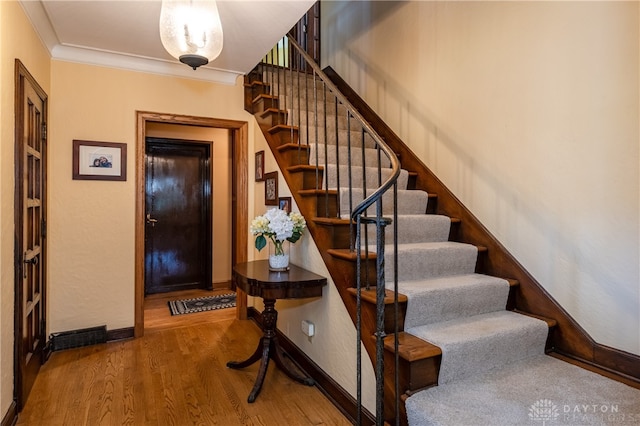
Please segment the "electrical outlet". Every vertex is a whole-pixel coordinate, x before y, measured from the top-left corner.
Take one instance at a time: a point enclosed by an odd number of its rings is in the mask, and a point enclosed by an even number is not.
[[[313,323],[307,320],[303,320],[301,324],[301,329],[303,333],[307,336],[311,337],[314,336],[315,332],[315,327]]]

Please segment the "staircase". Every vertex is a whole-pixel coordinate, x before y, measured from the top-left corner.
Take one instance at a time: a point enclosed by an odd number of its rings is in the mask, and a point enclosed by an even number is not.
[[[306,57],[293,40],[286,39],[245,78],[245,109],[254,114],[312,234],[341,297],[358,330],[358,335],[376,369],[378,392],[376,422],[406,423],[407,415],[403,401],[425,388],[456,381],[551,351],[594,363],[593,342],[484,228],[384,125],[371,126],[378,118],[330,69],[325,74],[314,64],[296,66]],[[362,390],[358,386],[357,399],[360,404]],[[356,424],[362,422],[358,409]]]

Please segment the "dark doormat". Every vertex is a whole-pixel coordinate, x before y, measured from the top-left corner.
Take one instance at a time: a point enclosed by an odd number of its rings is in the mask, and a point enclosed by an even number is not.
[[[177,315],[200,312],[208,311],[232,307],[236,306],[236,293],[229,293],[220,295],[170,301],[168,303],[171,315]]]

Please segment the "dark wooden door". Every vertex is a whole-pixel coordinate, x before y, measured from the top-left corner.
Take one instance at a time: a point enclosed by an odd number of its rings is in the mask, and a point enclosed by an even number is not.
[[[211,206],[211,179],[210,162],[211,148],[210,144],[168,139],[146,138],[146,216],[145,239],[145,294],[157,293],[197,288],[212,289],[212,278],[211,231],[212,227]]]
[[[46,223],[46,136],[47,96],[20,61],[16,61],[15,73],[16,85],[15,200],[15,263],[15,394],[18,411],[22,409],[44,360],[43,355],[46,336],[45,312],[46,302],[46,253],[45,249]]]

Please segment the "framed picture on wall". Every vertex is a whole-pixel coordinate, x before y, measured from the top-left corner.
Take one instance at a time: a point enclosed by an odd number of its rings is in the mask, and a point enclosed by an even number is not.
[[[279,209],[284,210],[287,214],[292,212],[291,211],[291,197],[279,197],[279,200],[278,205]]]
[[[260,151],[255,153],[255,181],[257,182],[266,180],[264,178],[264,173],[265,155],[264,151]]]
[[[265,199],[265,205],[278,205],[278,171],[267,173],[264,175],[265,187],[265,191],[264,195]]]
[[[99,180],[126,181],[126,162],[127,146],[123,143],[104,142],[77,140],[73,140],[72,177],[75,180]]]

